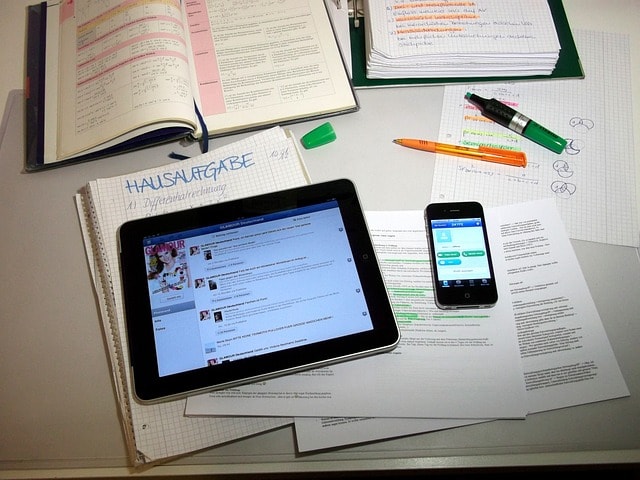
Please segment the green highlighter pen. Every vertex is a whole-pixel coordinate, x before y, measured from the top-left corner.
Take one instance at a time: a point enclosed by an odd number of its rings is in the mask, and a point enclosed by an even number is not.
[[[529,118],[506,105],[495,99],[486,99],[474,94],[466,93],[465,98],[478,107],[484,116],[541,145],[556,153],[562,153],[567,143],[566,139],[559,136],[535,122]]]

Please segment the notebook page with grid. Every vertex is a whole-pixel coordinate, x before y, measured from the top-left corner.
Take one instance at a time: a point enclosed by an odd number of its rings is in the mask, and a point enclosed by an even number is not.
[[[153,405],[142,405],[133,398],[131,384],[120,279],[117,240],[117,229],[127,221],[149,215],[155,215],[308,184],[309,178],[296,144],[281,128],[275,127],[243,140],[187,160],[148,170],[90,182],[78,202],[89,262],[96,265],[92,271],[100,305],[106,339],[109,346],[116,393],[119,399],[129,454],[134,465],[156,462],[289,424],[293,419],[258,417],[192,418],[184,416],[185,400],[175,400]]]
[[[445,90],[439,139],[443,142],[471,146],[486,145],[525,151],[529,162],[526,168],[508,166],[442,155],[436,155],[431,202],[475,200],[488,207],[552,197],[557,205],[570,237],[575,239],[636,247],[640,245],[632,115],[629,44],[627,36],[613,33],[577,31],[575,35],[586,78],[580,80],[558,80],[496,84],[446,86]],[[483,117],[478,109],[465,100],[465,92],[471,92],[486,98],[497,98],[569,141],[565,151],[558,155]]]

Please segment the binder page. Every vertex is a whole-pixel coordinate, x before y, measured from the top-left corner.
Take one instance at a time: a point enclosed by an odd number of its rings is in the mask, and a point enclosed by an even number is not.
[[[474,147],[486,145],[524,151],[528,158],[527,168],[507,166],[443,155],[436,155],[431,201],[437,202],[475,199],[487,207],[545,198],[554,198],[571,239],[639,247],[640,235],[636,190],[636,165],[634,150],[629,47],[627,37],[620,34],[578,31],[574,34],[586,74],[585,79],[497,84],[445,86],[439,139],[443,142]],[[558,155],[489,120],[464,98],[467,91],[488,98],[496,98],[564,138],[568,139],[568,146]]]

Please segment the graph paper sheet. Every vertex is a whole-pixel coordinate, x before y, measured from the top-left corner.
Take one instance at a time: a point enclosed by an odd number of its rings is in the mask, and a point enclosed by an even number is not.
[[[442,155],[436,155],[431,202],[476,200],[488,207],[554,197],[570,238],[612,244],[638,247],[640,243],[636,189],[636,165],[634,150],[629,48],[627,36],[611,33],[579,31],[574,33],[586,76],[581,80],[556,80],[502,84],[460,85],[445,87],[439,140],[443,142],[472,146],[483,144],[524,151],[528,158],[527,168],[506,166]],[[465,100],[466,91],[488,98],[497,98],[569,141],[565,151],[558,155],[483,117],[478,109]]]
[[[124,222],[135,219],[308,184],[308,175],[294,141],[281,128],[277,127],[194,158],[160,167],[111,178],[99,179],[89,183],[84,194],[77,197],[80,219],[89,260],[100,305],[106,340],[110,351],[114,384],[120,405],[129,454],[134,465],[157,462],[292,423],[293,419],[260,417],[190,418],[184,416],[186,400],[175,400],[153,405],[142,405],[135,400],[132,393],[124,312],[120,278],[117,231]]]

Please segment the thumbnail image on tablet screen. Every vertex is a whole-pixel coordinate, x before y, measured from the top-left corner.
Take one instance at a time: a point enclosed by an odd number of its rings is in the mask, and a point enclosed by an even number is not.
[[[135,391],[140,401],[151,401],[201,390],[225,387],[388,350],[397,344],[399,334],[353,184],[345,179],[130,222],[121,228],[120,235],[125,308]]]

